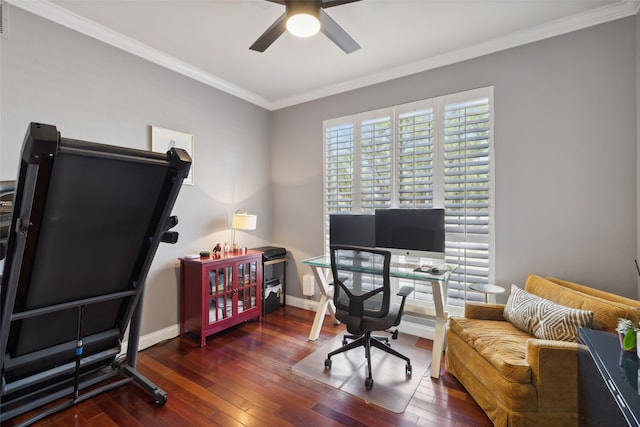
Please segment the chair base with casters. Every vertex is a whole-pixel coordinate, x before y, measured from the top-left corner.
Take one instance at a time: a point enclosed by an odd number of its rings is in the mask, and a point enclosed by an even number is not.
[[[345,335],[342,340],[342,347],[330,352],[324,362],[325,369],[331,369],[331,357],[359,347],[365,347],[365,356],[367,360],[367,377],[364,383],[367,390],[373,389],[373,372],[371,366],[371,347],[374,347],[405,361],[405,376],[410,377],[412,372],[411,361],[408,357],[391,348],[388,337],[381,337],[372,335],[372,330],[367,330],[359,333],[353,333]],[[399,326],[406,298],[414,291],[410,286],[403,286],[397,294],[403,301],[399,304],[391,304],[389,314],[396,317],[392,326]],[[337,309],[335,318],[348,324],[348,313]],[[398,339],[398,331],[394,330],[391,334],[392,339]],[[353,340],[350,344],[347,340]]]
[[[371,357],[371,347],[375,347],[385,352],[402,359],[406,362],[405,369],[405,375],[409,378],[412,374],[412,369],[411,362],[409,358],[390,347],[389,339],[385,337],[372,336],[370,331],[365,333],[358,337],[355,335],[346,335],[343,339],[343,347],[329,353],[325,362],[325,369],[331,369],[332,362],[331,357],[358,347],[365,347],[365,354],[367,361],[367,377],[365,380],[365,387],[370,390],[373,386],[374,382],[372,374]],[[397,339],[397,331],[393,331],[392,338]],[[346,339],[355,339],[349,344]]]

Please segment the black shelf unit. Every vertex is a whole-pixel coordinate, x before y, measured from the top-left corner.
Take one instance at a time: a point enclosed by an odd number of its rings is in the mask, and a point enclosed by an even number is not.
[[[266,246],[252,249],[263,252],[263,303],[262,305],[263,315],[268,314],[282,307],[286,306],[286,268],[288,260],[286,248],[270,246]]]

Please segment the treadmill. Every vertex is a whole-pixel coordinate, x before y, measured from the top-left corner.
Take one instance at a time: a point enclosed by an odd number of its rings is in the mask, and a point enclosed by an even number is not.
[[[0,251],[5,257],[0,286],[0,422],[37,409],[36,414],[20,425],[27,425],[105,391],[134,382],[150,393],[157,404],[165,404],[168,395],[136,370],[142,304],[147,274],[159,244],[177,242],[178,232],[168,231],[177,224],[177,218],[170,215],[182,184],[191,166],[191,159],[185,150],[173,148],[165,154],[63,138],[54,125],[31,123],[26,131],[15,190],[10,224],[4,250]],[[127,353],[122,355],[122,345],[128,328]]]

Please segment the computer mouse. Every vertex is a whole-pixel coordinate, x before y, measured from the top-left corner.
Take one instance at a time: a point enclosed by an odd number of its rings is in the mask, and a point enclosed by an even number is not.
[[[440,272],[440,271],[437,267],[427,266],[429,265],[424,265],[420,267],[420,270],[423,272],[435,274],[439,274]]]

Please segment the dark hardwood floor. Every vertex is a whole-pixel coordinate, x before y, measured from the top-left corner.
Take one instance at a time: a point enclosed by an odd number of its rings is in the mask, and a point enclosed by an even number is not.
[[[341,391],[299,376],[292,371],[291,367],[345,328],[327,319],[317,342],[307,340],[314,312],[288,307],[265,316],[262,323],[248,322],[208,338],[206,347],[200,348],[196,337],[174,338],[139,353],[138,370],[168,393],[168,402],[162,406],[155,405],[151,397],[133,383],[102,394],[51,416],[34,425],[43,426],[320,426],[492,426],[491,422],[455,378],[443,369],[439,380],[434,380],[426,373],[405,412],[401,414],[393,413]],[[25,416],[3,423],[3,427],[17,425]],[[431,340],[420,339],[418,344],[430,350]]]

